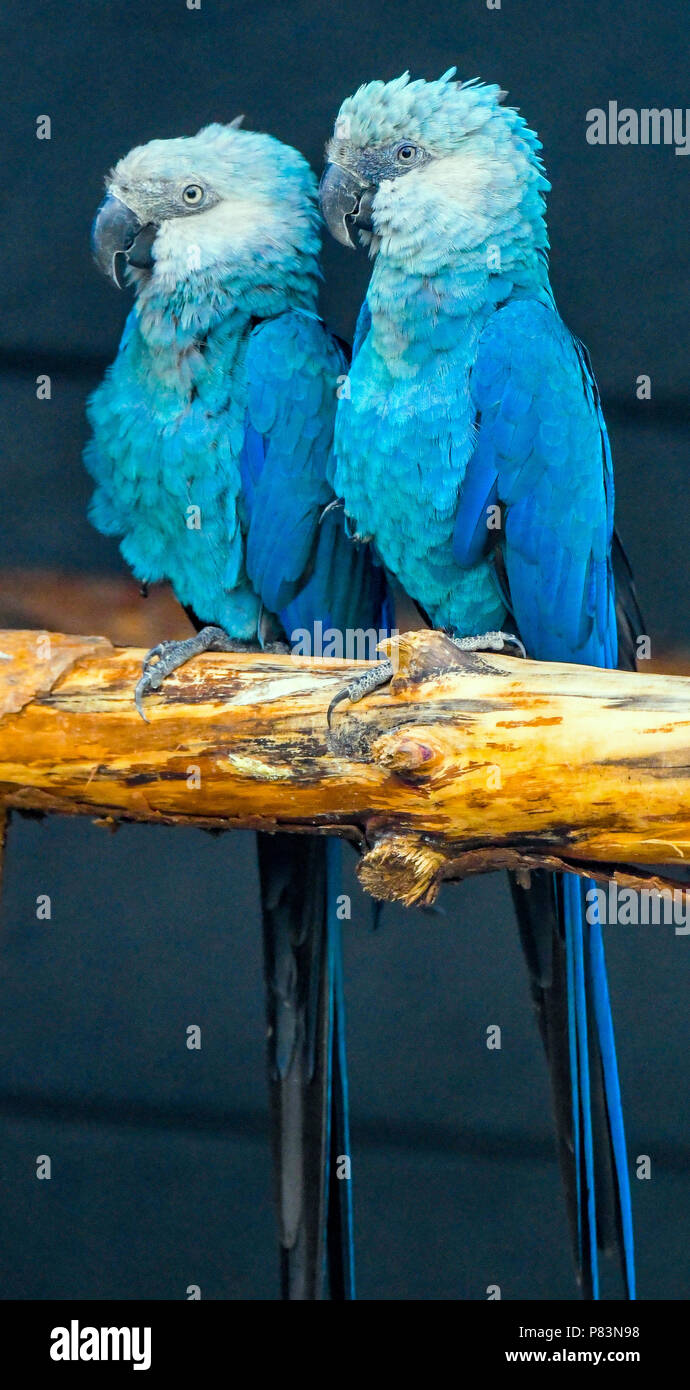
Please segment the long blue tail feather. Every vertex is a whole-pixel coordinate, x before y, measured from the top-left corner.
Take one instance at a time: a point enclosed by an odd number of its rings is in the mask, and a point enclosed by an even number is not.
[[[510,876],[521,941],[529,973],[531,993],[548,1064],[559,1163],[576,1268],[584,1299],[613,1296],[616,1266],[600,1255],[618,1255],[622,1288],[630,1299],[635,1297],[631,1199],[621,1102],[600,924],[585,900],[590,882],[535,870],[527,887]]]
[[[327,841],[327,919],[329,974],[332,992],[330,1052],[331,1061],[330,1090],[331,1141],[329,1145],[329,1224],[332,1239],[328,1242],[329,1280],[331,1286],[340,1284],[340,1297],[350,1302],[356,1298],[355,1275],[348,1076],[346,1046],[343,950],[341,921],[338,915],[338,901],[341,894],[342,846],[337,838],[329,837]],[[350,1177],[339,1177],[337,1171],[338,1160],[344,1157],[349,1160]]]
[[[634,1300],[636,1295],[632,1206],[620,1087],[601,927],[598,917],[598,907],[594,904],[594,920],[588,927],[589,961],[603,1072],[605,1093],[617,1181],[622,1233],[626,1285],[628,1298]]]
[[[351,1181],[338,1174],[338,1158],[350,1155],[345,1046],[341,925],[337,915],[340,875],[340,844],[324,837],[261,833],[257,836],[262,905],[267,1017],[268,1068],[274,1174],[280,1252],[282,1297],[290,1301],[351,1300],[354,1296],[354,1265],[352,1243]]]
[[[630,1190],[621,1098],[601,929],[595,907],[588,922],[583,895],[588,887],[573,876],[565,876],[560,885],[568,969],[568,1013],[574,1148],[578,1202],[578,1233],[581,1269],[585,1291],[595,1300],[600,1297],[599,1244],[602,1223],[597,1179],[592,1097],[592,1070],[601,1065],[605,1103],[622,1248],[622,1264],[628,1299],[635,1299],[634,1249]]]
[[[577,1050],[577,1068],[572,1077],[572,1099],[574,1119],[574,1132],[579,1133],[579,1125],[575,1125],[575,1113],[579,1113],[582,1129],[582,1144],[575,1147],[580,1215],[580,1245],[583,1264],[588,1261],[592,1298],[599,1299],[599,1279],[597,1245],[596,1198],[590,1079],[590,1056],[588,1032],[585,963],[583,934],[584,928],[579,881],[567,875],[563,884],[564,923],[567,951],[572,960],[571,977],[574,999],[569,992],[569,1009],[574,1013]],[[586,1228],[583,1217],[586,1212]]]
[[[580,1125],[578,1035],[576,1004],[576,971],[573,933],[566,925],[565,933],[567,972],[568,1030],[571,1085],[571,1100],[577,1200],[577,1226],[579,1261],[582,1269],[583,1261],[582,1196],[581,1150]]]

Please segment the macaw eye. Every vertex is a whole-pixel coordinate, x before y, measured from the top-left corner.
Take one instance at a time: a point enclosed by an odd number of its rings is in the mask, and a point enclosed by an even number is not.
[[[409,143],[404,143],[397,148],[396,157],[398,161],[404,164],[408,164],[413,161],[417,153],[417,147]]]
[[[201,201],[204,195],[204,190],[199,184],[190,184],[184,188],[182,195],[182,199],[187,206],[197,206]]]

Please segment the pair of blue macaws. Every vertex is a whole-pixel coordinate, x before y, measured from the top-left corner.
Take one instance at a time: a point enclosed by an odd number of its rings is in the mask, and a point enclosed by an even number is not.
[[[136,291],[118,354],[88,406],[92,435],[84,457],[96,484],[90,515],[101,532],[121,537],[121,552],[140,582],[168,581],[198,630],[187,642],[161,644],[148,654],[136,694],[138,706],[180,665],[201,651],[271,647],[319,621],[341,631],[390,625],[389,578],[394,576],[428,621],[470,648],[523,647],[532,658],[607,666],[632,665],[637,618],[630,575],[614,531],[612,459],[587,351],[561,323],[549,285],[544,178],[539,141],[496,86],[457,82],[454,68],[435,81],[400,79],[364,85],[340,107],[320,189],[322,216],[339,242],[366,245],[374,265],[351,356],[317,316],[319,221],[314,176],[298,152],[237,122],[135,148],[113,168],[93,230],[94,254],[105,272]],[[272,1127],[283,1294],[288,1299],[353,1298],[351,1184],[337,1175],[337,1157],[349,1154],[337,841],[323,838],[259,835]],[[587,920],[581,881],[539,872],[511,888],[551,1078],[557,1138],[578,1273],[584,1297],[600,1297],[599,1252],[616,1251],[626,1294],[635,1297],[631,1203],[620,1094],[600,924]],[[391,674],[385,661],[343,693],[355,701]]]

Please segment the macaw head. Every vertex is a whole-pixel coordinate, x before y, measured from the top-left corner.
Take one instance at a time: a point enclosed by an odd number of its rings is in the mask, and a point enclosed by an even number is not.
[[[432,248],[437,261],[480,248],[493,241],[504,242],[508,233],[530,238],[543,247],[547,245],[544,223],[544,192],[549,188],[538,153],[541,144],[516,111],[501,104],[505,94],[496,86],[454,81],[454,67],[436,81],[410,80],[408,72],[390,82],[377,81],[366,84],[343,102],[327,150],[328,162],[319,188],[322,212],[332,234],[346,246],[355,246],[357,237],[373,254],[380,253],[409,262]]]
[[[106,180],[107,194],[97,213],[92,230],[92,247],[97,264],[120,287],[131,282],[139,292],[148,284],[167,292],[188,284],[192,293],[245,275],[253,285],[270,284],[281,278],[313,285],[312,292],[305,288],[305,298],[315,298],[316,257],[319,247],[315,178],[300,153],[265,134],[240,128],[241,117],[227,125],[211,124],[191,137],[153,140],[135,148],[117,163]]]

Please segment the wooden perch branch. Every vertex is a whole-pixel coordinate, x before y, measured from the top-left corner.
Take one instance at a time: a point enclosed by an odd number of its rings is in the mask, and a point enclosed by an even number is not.
[[[399,667],[391,687],[355,706],[339,705],[329,737],[325,712],[334,693],[364,668],[361,663],[259,655],[206,655],[179,671],[147,705],[148,725],[135,712],[133,694],[143,652],[113,648],[106,639],[26,632],[0,632],[0,809],[92,815],[110,824],[123,820],[338,833],[356,840],[365,851],[359,870],[364,886],[377,896],[409,902],[432,901],[442,880],[505,867],[520,870],[543,866],[616,877],[625,884],[660,886],[663,880],[625,864],[682,863],[690,858],[690,680],[673,676],[646,676],[459,653],[441,634],[409,632],[397,642]]]

